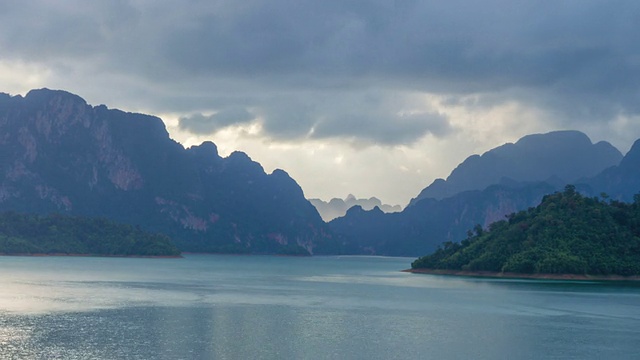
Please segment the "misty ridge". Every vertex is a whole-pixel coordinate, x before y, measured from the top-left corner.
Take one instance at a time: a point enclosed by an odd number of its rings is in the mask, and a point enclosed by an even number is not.
[[[318,211],[323,220],[327,222],[339,217],[345,216],[347,210],[355,206],[359,206],[364,210],[371,210],[377,207],[382,211],[386,213],[400,212],[403,208],[399,205],[382,204],[381,200],[375,197],[373,197],[366,199],[362,198],[358,199],[354,195],[350,194],[345,199],[333,198],[328,202],[315,198],[307,199]]]
[[[354,196],[328,201],[305,199],[303,189],[282,169],[269,174],[246,154],[236,151],[225,157],[219,156],[215,143],[207,142],[186,149],[170,137],[162,120],[156,117],[89,105],[79,96],[63,91],[42,89],[30,91],[25,97],[0,94],[0,150],[4,155],[0,160],[0,210],[43,215],[55,213],[75,216],[100,217],[170,236],[181,251],[199,252],[308,255],[317,254],[367,254],[401,256],[420,256],[433,251],[444,241],[460,242],[478,224],[484,228],[514,212],[538,205],[544,196],[562,189],[566,184],[574,184],[579,192],[587,196],[598,196],[603,192],[612,200],[629,202],[640,189],[640,145],[637,141],[625,156],[608,142],[593,143],[586,135],[577,131],[560,131],[525,136],[516,142],[502,145],[479,155],[471,155],[456,167],[446,179],[437,179],[418,194],[405,209],[383,204],[378,198],[358,199]]]

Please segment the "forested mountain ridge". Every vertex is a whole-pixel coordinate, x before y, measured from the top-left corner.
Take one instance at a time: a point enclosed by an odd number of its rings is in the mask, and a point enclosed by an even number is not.
[[[342,236],[351,244],[356,246],[360,253],[396,256],[420,256],[435,250],[443,241],[458,241],[464,238],[467,230],[477,224],[487,226],[492,222],[504,219],[504,215],[515,211],[537,205],[544,196],[555,191],[555,187],[545,183],[537,183],[522,187],[511,187],[500,185],[491,186],[481,191],[467,191],[442,200],[424,199],[400,212],[386,214],[377,209],[366,211],[357,206],[350,209],[344,217],[334,219],[329,223],[333,231]]]
[[[267,175],[260,165],[241,152],[235,152],[226,158],[220,157],[214,144],[209,142],[186,149],[170,138],[161,120],[156,117],[88,105],[82,98],[67,92],[42,89],[30,91],[25,97],[0,95],[0,193],[0,210],[44,214],[56,212],[65,214],[107,218],[123,223],[138,225],[143,229],[168,234],[182,251],[211,252],[275,253],[285,252],[340,253],[342,248],[295,181],[280,169]]]
[[[118,224],[103,218],[88,218],[65,216],[57,214],[43,216],[5,212],[0,215],[0,254],[11,255],[33,255],[37,254],[121,256],[179,256],[180,252],[166,235],[149,233],[130,225]]]
[[[383,255],[420,256],[435,250],[444,241],[459,241],[465,238],[466,231],[478,223],[485,228],[493,222],[503,219],[507,214],[538,205],[543,196],[562,189],[567,182],[555,175],[544,181],[518,181],[502,177],[499,182],[480,190],[463,191],[442,199],[425,198],[415,202],[399,213],[391,214],[353,209],[344,216],[329,223],[334,232],[356,245],[359,252]],[[576,167],[583,169],[581,175],[601,169],[594,177],[583,177],[575,181],[578,192],[592,196],[605,192],[613,199],[629,201],[633,194],[640,191],[640,141],[619,161],[619,152],[603,141],[594,145],[584,134],[573,131],[564,131],[525,137],[515,144],[508,144],[487,152],[484,156],[494,157],[498,155],[512,163],[519,158],[507,152],[518,148],[517,144],[528,145],[515,153],[524,152],[532,156],[531,144],[554,144],[554,149],[545,149],[541,155],[535,155],[542,160],[567,147],[558,141],[567,138],[570,144],[580,144],[583,153],[581,158],[573,151],[558,162],[566,165],[561,173],[557,163],[545,171],[546,175],[559,174],[567,178],[579,178],[567,171]],[[464,169],[467,183],[477,179],[497,179],[488,168],[460,164],[456,170]],[[600,160],[594,160],[595,166],[586,165],[594,151]],[[527,165],[526,156],[517,167],[521,168]],[[468,158],[483,163],[482,156]],[[518,173],[518,169],[503,169],[503,171]],[[573,159],[578,165],[569,164],[569,159]],[[544,162],[538,161],[536,167],[542,166]]]
[[[432,269],[540,274],[620,275],[627,276],[640,274],[640,195],[636,195],[634,203],[630,204],[580,195],[570,184],[564,191],[545,196],[540,206],[508,215],[508,220],[494,222],[486,232],[479,226],[460,243],[446,242],[433,254],[421,257],[412,263],[412,269]]]
[[[538,205],[543,196],[563,188],[567,178],[583,177],[576,184],[580,192],[591,195],[607,192],[612,199],[628,201],[640,188],[640,143],[636,143],[620,162],[620,153],[606,142],[594,144],[583,134],[572,131],[533,135],[469,159],[473,162],[485,156],[502,158],[496,164],[512,164],[514,169],[509,170],[499,179],[486,168],[461,164],[450,178],[463,174],[467,182],[498,181],[480,189],[459,192],[449,197],[421,199],[399,213],[385,214],[378,210],[365,211],[358,207],[353,208],[343,217],[324,224],[316,209],[305,199],[301,187],[281,169],[267,175],[260,165],[241,152],[235,152],[226,158],[219,156],[215,144],[208,142],[186,149],[170,138],[161,120],[149,115],[127,113],[104,106],[91,106],[78,96],[66,92],[42,89],[29,92],[25,97],[0,94],[0,192],[0,210],[42,214],[57,213],[105,218],[169,235],[182,251],[203,252],[320,254],[357,253],[408,256],[419,256],[434,250],[442,241],[460,241],[470,227],[480,224],[484,227],[512,212]],[[519,177],[528,161],[540,168],[552,154],[562,153],[563,148],[569,153],[552,164],[543,177],[549,174],[556,175],[541,181]],[[537,159],[530,151],[536,144],[547,144]],[[578,158],[562,139],[577,146],[583,157]],[[527,149],[527,157],[518,164],[518,148]],[[588,177],[601,167],[603,171],[592,177]],[[570,160],[576,164],[562,166]],[[582,169],[574,174],[572,168]]]

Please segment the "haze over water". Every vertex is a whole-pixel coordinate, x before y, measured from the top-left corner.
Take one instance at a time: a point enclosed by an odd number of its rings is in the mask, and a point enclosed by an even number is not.
[[[398,271],[409,267],[411,259],[364,257],[294,257],[189,255],[182,259],[80,258],[70,257],[0,257],[0,357],[19,359],[324,359],[537,359],[541,358],[614,359],[636,358],[640,350],[640,287],[633,284],[483,279],[408,274]]]

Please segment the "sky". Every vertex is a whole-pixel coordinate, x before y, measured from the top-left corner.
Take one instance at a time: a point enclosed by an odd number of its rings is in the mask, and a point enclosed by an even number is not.
[[[556,1],[476,0],[423,1],[405,0],[241,0],[134,0],[45,0],[0,2],[0,92],[23,95],[33,88],[63,89],[83,97],[89,104],[160,116],[172,138],[187,147],[213,140],[223,157],[236,150],[244,151],[268,171],[283,168],[300,184],[308,198],[379,197],[384,203],[405,205],[436,178],[445,178],[464,159],[529,134],[569,129],[584,131],[594,142],[607,140],[624,153],[640,135],[640,1],[566,0]]]

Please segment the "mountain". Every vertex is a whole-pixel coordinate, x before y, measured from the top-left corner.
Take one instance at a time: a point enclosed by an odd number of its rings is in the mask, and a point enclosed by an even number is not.
[[[519,188],[508,187],[501,185],[493,185],[481,191],[467,191],[442,200],[424,199],[398,213],[385,214],[377,208],[367,212],[358,206],[351,208],[344,217],[332,220],[329,224],[334,232],[344,237],[360,253],[393,256],[418,256],[433,252],[443,241],[458,241],[465,238],[468,230],[479,224],[484,227],[495,221],[503,219],[505,215],[515,211],[537,205],[544,195],[555,191],[555,187],[546,183],[535,183]]]
[[[467,190],[481,190],[491,185],[509,182],[533,182],[546,181],[561,186],[588,177],[593,177],[608,167],[618,165],[622,158],[622,154],[608,142],[599,142],[595,144],[583,133],[576,131],[557,131],[544,134],[527,135],[514,143],[509,143],[488,151],[481,155],[470,156],[453,170],[446,180],[438,179],[421,191],[419,195],[411,201],[411,206],[421,199],[429,198],[442,199]]]
[[[538,205],[544,196],[562,189],[568,180],[576,181],[578,190],[586,194],[598,194],[606,188],[613,193],[622,184],[628,184],[627,198],[640,190],[633,188],[640,178],[636,151],[640,152],[640,146],[634,148],[623,158],[619,151],[606,142],[593,144],[586,135],[576,131],[562,131],[524,137],[514,144],[507,144],[491,150],[480,156],[475,155],[468,158],[456,168],[446,180],[437,180],[427,188],[400,213],[392,214],[353,208],[344,217],[335,219],[329,223],[334,232],[342,236],[360,252],[382,255],[419,256],[435,250],[444,241],[459,241],[465,238],[467,232],[478,224],[484,229],[492,223],[503,219],[508,214]]]
[[[613,199],[629,202],[634,201],[634,195],[640,193],[640,140],[637,140],[619,164],[606,169],[599,174],[591,178],[582,181],[594,190],[594,195],[598,195],[600,192],[604,192]]]
[[[241,152],[235,152],[225,158],[219,156],[215,144],[208,142],[187,149],[170,138],[162,121],[156,117],[110,109],[103,105],[92,107],[78,96],[66,92],[42,89],[30,91],[25,97],[0,94],[0,192],[0,209],[39,214],[58,213],[104,218],[139,226],[144,229],[169,235],[183,251],[270,253],[299,253],[301,248],[310,253],[340,253],[341,247],[315,209],[305,198],[301,188],[281,169],[267,175],[260,165]]]
[[[368,199],[357,199],[354,195],[350,194],[344,199],[334,198],[327,202],[320,199],[309,199],[310,203],[315,206],[324,221],[330,221],[334,219],[345,215],[348,209],[352,208],[354,206],[359,206],[365,210],[371,210],[377,207],[385,213],[398,212],[402,210],[401,206],[384,204],[378,199],[375,196]]]
[[[632,204],[602,201],[597,198],[585,197],[576,192],[574,187],[569,185],[561,192],[545,196],[540,206],[509,215],[508,219],[491,224],[489,231],[477,230],[460,243],[446,243],[433,254],[417,259],[412,265],[413,270],[420,268],[465,271],[485,271],[501,273],[602,275],[618,275],[627,276],[640,274],[640,201]]]

